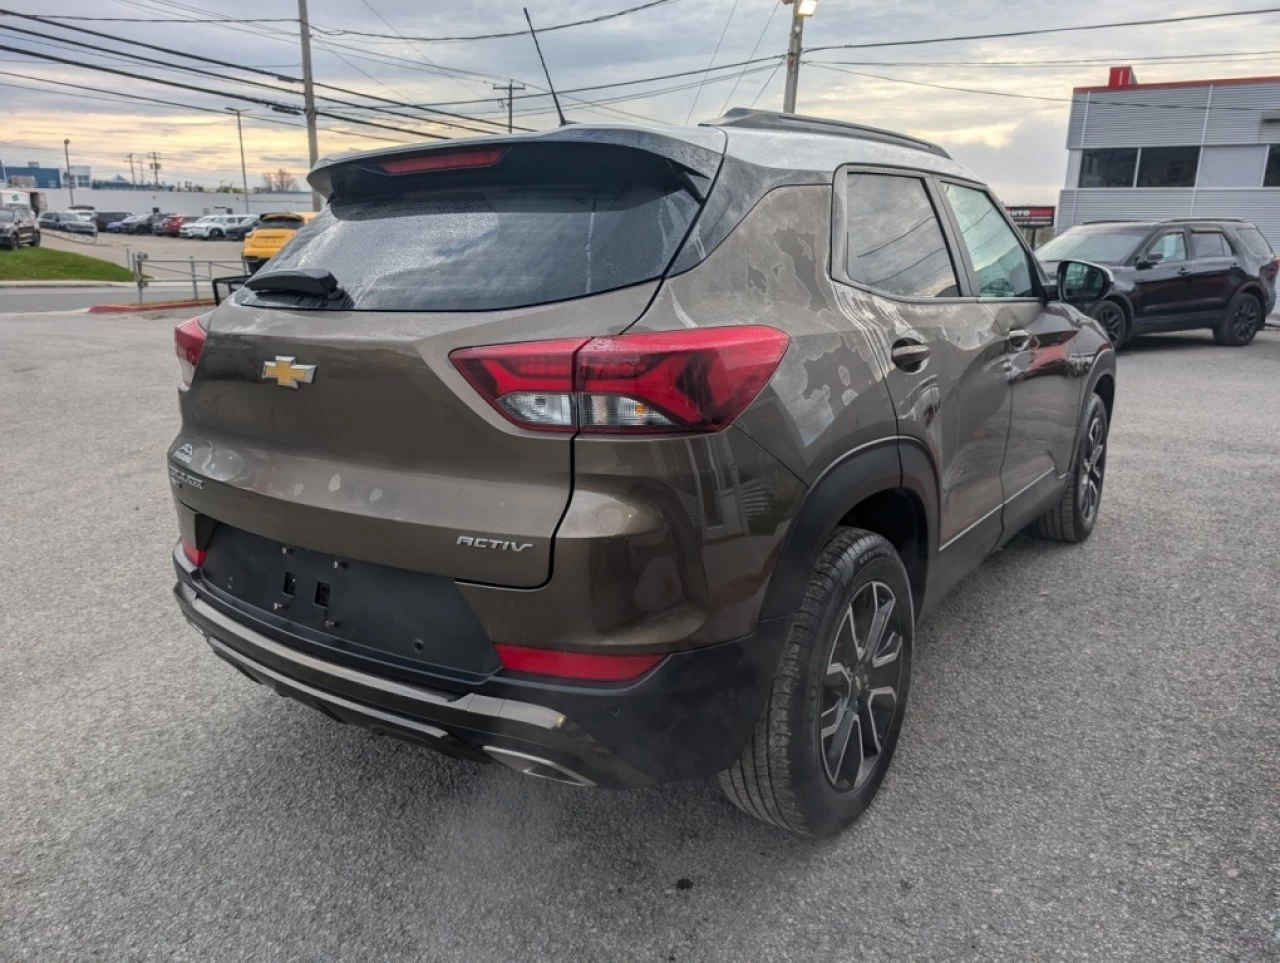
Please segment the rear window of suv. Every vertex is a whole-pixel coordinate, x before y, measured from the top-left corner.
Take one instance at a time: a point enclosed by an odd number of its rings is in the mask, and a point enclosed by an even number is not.
[[[320,269],[331,272],[348,297],[331,306],[360,311],[482,311],[541,304],[605,292],[660,277],[677,251],[700,205],[663,162],[610,155],[579,147],[551,166],[543,159],[531,170],[517,164],[463,178],[437,174],[377,182],[382,191],[371,197],[336,200],[298,233],[272,262],[271,270]],[[243,291],[241,303],[307,308],[322,306],[296,296]],[[390,194],[401,179],[411,189]]]
[[[1256,227],[1252,225],[1247,225],[1236,228],[1237,237],[1250,253],[1258,257],[1269,258],[1273,256],[1270,244]]]

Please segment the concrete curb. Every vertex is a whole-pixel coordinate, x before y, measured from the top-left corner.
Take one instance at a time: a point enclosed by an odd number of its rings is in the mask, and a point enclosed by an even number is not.
[[[213,307],[214,303],[212,299],[158,302],[139,304],[106,304],[90,306],[87,310],[88,314],[112,314],[139,313],[148,311],[169,310],[184,308]]]

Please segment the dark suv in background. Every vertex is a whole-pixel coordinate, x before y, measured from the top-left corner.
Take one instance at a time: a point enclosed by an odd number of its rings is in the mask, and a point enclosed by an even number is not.
[[[1098,325],[1076,309],[1108,294],[1106,269],[1065,261],[1051,283],[990,191],[936,145],[870,128],[765,112],[737,111],[700,128],[577,125],[541,133],[372,152],[320,163],[308,178],[330,205],[214,312],[177,327],[182,425],[167,454],[180,538],[174,549],[177,604],[218,655],[249,677],[337,719],[542,778],[583,786],[633,787],[718,774],[728,797],[748,813],[796,832],[829,835],[851,822],[874,798],[899,738],[910,683],[914,628],[970,570],[1024,528],[1068,543],[1086,540],[1098,519],[1115,385],[1115,353]]]
[[[1109,266],[1115,281],[1111,294],[1090,310],[1117,346],[1123,346],[1137,334],[1208,328],[1219,344],[1235,346],[1249,345],[1275,306],[1278,260],[1256,225],[1238,219],[1211,219],[1175,219],[1152,222],[1114,221],[1091,223],[1070,228],[1037,249],[1036,254],[1050,271],[1063,258],[1077,259]]]

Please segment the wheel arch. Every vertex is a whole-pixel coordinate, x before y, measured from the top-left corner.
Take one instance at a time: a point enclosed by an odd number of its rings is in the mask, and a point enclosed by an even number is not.
[[[911,438],[890,438],[855,449],[830,466],[807,491],[789,527],[769,582],[760,614],[761,619],[783,617],[798,609],[822,548],[839,526],[853,526],[880,534],[893,544],[907,569],[917,616],[924,602],[930,563],[933,557],[937,531],[938,477],[925,447]]]

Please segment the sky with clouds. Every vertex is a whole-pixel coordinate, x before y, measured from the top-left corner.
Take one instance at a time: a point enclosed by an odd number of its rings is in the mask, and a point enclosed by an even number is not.
[[[1272,32],[1280,14],[1011,39],[809,52],[801,71],[797,111],[902,130],[936,141],[990,182],[1009,204],[1054,203],[1066,170],[1065,130],[1072,87],[1105,83],[1108,64],[1134,64],[1141,82],[1280,74],[1280,43]],[[75,61],[71,67],[0,49],[0,157],[7,166],[61,163],[62,141],[70,137],[71,163],[91,165],[95,179],[130,174],[126,156],[160,152],[164,180],[239,184],[239,160],[234,119],[224,107],[245,106],[245,145],[252,186],[266,170],[306,171],[307,145],[300,118],[226,97],[228,92],[289,105],[301,104],[296,85],[11,17],[0,17],[0,45]],[[540,69],[528,36],[448,42],[409,40],[520,30],[525,25],[519,0],[311,0],[316,81],[466,116],[452,123],[488,129],[507,115],[491,85],[512,79],[529,87],[515,102],[517,125],[540,129],[556,124]],[[649,10],[543,35],[543,47],[557,88],[573,90],[780,55],[786,48],[790,11],[773,0],[670,0]],[[1260,8],[1260,3],[1190,0],[1183,3],[1025,0],[1015,5],[988,0],[822,0],[805,28],[805,47],[876,43]],[[10,0],[9,7],[21,13],[135,19],[139,22],[73,22],[77,26],[296,78],[300,65],[295,0]],[[711,119],[730,106],[782,107],[783,72],[773,60],[715,72],[700,87],[698,75],[577,92],[563,99],[570,120],[602,122],[648,118],[673,124]],[[321,155],[414,141],[412,135],[322,117]],[[633,7],[641,0],[525,0],[538,27]],[[472,136],[457,128],[329,103],[321,109],[439,136]],[[90,64],[171,80],[197,89],[167,87],[90,70]],[[181,71],[178,66],[196,67],[281,89],[266,89]],[[221,24],[155,21],[209,17],[261,18],[272,22]],[[120,94],[144,96],[187,106],[123,101]],[[109,48],[116,54],[66,46],[72,39]],[[118,55],[127,50],[161,62],[143,65]],[[351,101],[351,95],[327,90],[327,96]],[[367,38],[344,30],[388,35]]]

